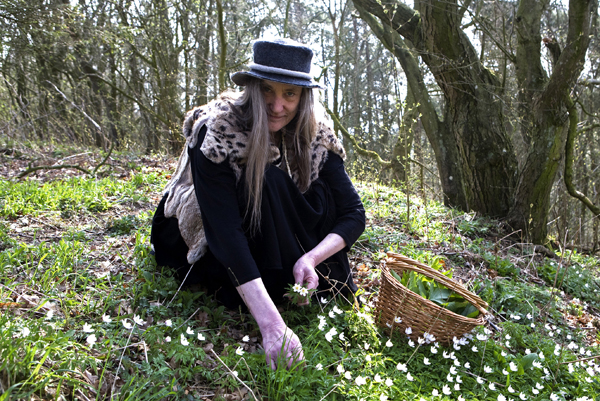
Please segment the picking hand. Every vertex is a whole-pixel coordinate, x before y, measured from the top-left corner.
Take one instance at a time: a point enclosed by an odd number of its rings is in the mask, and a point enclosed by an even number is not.
[[[305,254],[296,262],[293,268],[293,275],[296,283],[302,285],[306,284],[307,290],[317,289],[319,281],[318,276],[315,270],[316,264],[313,258],[310,257],[309,254]],[[302,302],[298,305],[308,305],[308,297]]]
[[[273,370],[277,369],[278,363],[285,363],[288,369],[295,365],[299,362],[304,360],[302,346],[298,337],[295,333],[284,324],[274,324],[262,330],[263,344],[267,363]]]

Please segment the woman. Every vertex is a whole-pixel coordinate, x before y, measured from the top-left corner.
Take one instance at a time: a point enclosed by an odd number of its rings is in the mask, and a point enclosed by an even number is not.
[[[344,151],[334,134],[323,112],[316,111],[313,89],[321,87],[309,76],[313,53],[308,47],[290,40],[257,40],[253,46],[253,61],[249,70],[233,74],[231,79],[245,90],[241,93],[224,93],[208,104],[189,111],[182,126],[187,145],[180,158],[178,167],[167,187],[153,220],[152,242],[158,264],[172,266],[186,283],[200,283],[216,294],[217,299],[229,307],[245,304],[259,325],[267,362],[274,369],[280,356],[289,367],[295,359],[304,359],[299,338],[286,326],[273,301],[281,300],[289,284],[298,283],[312,289],[349,294],[356,292],[346,253],[365,228],[364,208],[343,167]]]

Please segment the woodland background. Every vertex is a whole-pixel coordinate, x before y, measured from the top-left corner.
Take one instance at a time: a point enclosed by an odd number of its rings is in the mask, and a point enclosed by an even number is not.
[[[105,152],[113,148],[138,152],[178,154],[183,144],[179,129],[185,111],[208,100],[232,85],[228,75],[249,63],[252,40],[265,35],[286,36],[309,44],[315,51],[316,76],[327,88],[322,94],[349,155],[347,167],[356,178],[394,183],[408,194],[439,199],[447,205],[505,221],[507,231],[528,242],[574,247],[594,253],[599,249],[600,162],[599,77],[598,4],[596,0],[489,0],[442,1],[434,0],[275,1],[263,0],[116,0],[112,1],[0,0],[0,72],[0,146],[5,153],[69,143]]]

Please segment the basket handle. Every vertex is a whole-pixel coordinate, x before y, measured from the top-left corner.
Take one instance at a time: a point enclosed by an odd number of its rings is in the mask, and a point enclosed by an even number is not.
[[[487,308],[490,306],[478,296],[465,289],[464,286],[442,274],[438,271],[425,264],[407,257],[403,255],[392,252],[387,252],[388,258],[387,263],[392,265],[400,263],[404,267],[411,269],[428,277],[436,279],[451,289],[458,287],[465,292],[460,294],[468,301],[480,310],[482,313],[487,314]]]

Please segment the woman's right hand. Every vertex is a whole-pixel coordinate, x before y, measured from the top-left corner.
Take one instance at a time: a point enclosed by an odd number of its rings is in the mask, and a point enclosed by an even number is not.
[[[279,363],[284,363],[288,369],[304,360],[304,357],[301,343],[297,335],[289,328],[285,324],[275,323],[265,327],[261,332],[263,339],[263,346],[267,364],[275,371]]]
[[[248,307],[249,310],[257,322],[263,338],[263,346],[265,353],[267,363],[271,368],[275,370],[279,362],[284,362],[290,368],[300,361],[304,359],[302,348],[299,338],[292,330],[288,328],[268,293],[261,278],[256,278],[237,287],[238,292]]]

